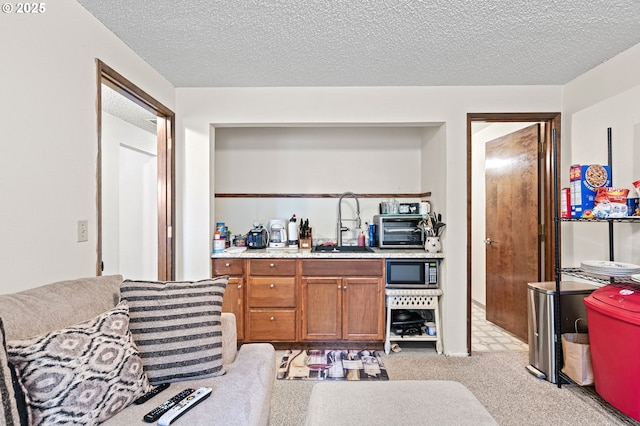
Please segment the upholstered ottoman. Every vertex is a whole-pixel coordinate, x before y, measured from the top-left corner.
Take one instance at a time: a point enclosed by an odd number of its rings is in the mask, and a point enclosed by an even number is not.
[[[498,425],[487,410],[464,385],[453,381],[427,381],[423,380],[409,381],[395,381],[365,382],[320,382],[313,386],[306,419],[306,426],[321,425],[413,425]]]

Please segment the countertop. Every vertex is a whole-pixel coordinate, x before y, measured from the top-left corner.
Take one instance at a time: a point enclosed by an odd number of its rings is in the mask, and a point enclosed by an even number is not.
[[[391,258],[436,258],[440,259],[444,258],[444,253],[429,253],[422,249],[385,249],[373,248],[373,253],[312,253],[310,249],[277,249],[273,248],[263,249],[246,249],[242,251],[235,248],[227,249],[222,253],[214,253],[210,256],[214,258],[302,258],[325,259],[337,259],[341,258],[360,259]]]

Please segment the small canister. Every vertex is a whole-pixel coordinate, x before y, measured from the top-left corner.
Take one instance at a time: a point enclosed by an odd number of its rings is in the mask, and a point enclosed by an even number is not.
[[[424,215],[429,214],[430,212],[430,202],[426,201],[421,201],[419,204],[419,214]]]
[[[436,326],[434,322],[427,322],[426,325],[426,334],[429,336],[436,336]]]
[[[636,197],[628,197],[627,200],[627,208],[628,216],[640,216],[640,211],[639,209],[640,205],[639,201],[640,199]]]
[[[214,253],[220,253],[224,252],[226,243],[226,240],[217,238],[219,239],[214,239],[213,250]]]
[[[369,224],[369,230],[368,228],[369,236],[369,247],[375,247],[376,241],[376,225],[374,224]]]

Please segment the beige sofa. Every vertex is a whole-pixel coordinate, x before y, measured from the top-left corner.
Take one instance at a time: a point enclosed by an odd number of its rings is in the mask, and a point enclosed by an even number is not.
[[[212,387],[213,391],[210,397],[185,414],[178,422],[191,425],[264,425],[268,423],[275,371],[275,351],[271,344],[245,344],[237,351],[235,317],[224,312],[221,316],[223,341],[222,358],[226,373],[221,376],[171,383],[170,387],[142,405],[128,405],[104,423],[111,425],[125,425],[144,424],[143,415],[186,388]],[[114,308],[120,300],[120,287],[123,281],[122,276],[105,276],[53,283],[14,294],[0,295],[0,317],[4,329],[5,341],[10,344],[16,339],[24,339],[61,329],[93,318]],[[4,411],[0,417],[0,424],[11,424],[20,405],[19,392],[16,405],[11,385],[7,380],[9,368],[6,357],[0,357],[0,371],[5,376],[0,378],[0,393]]]

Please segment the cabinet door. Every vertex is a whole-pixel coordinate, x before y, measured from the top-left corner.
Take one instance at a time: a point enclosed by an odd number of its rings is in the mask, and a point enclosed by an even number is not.
[[[222,308],[222,312],[227,312],[235,314],[237,330],[237,337],[238,341],[244,341],[244,335],[244,281],[242,277],[230,277],[229,281],[227,285],[223,299]]]
[[[342,339],[342,307],[342,278],[322,277],[308,277],[302,279],[302,340],[338,340]]]
[[[344,278],[342,290],[343,290],[343,315],[342,319],[343,339],[350,340],[380,340],[384,339],[384,295],[382,279],[377,278]]]

